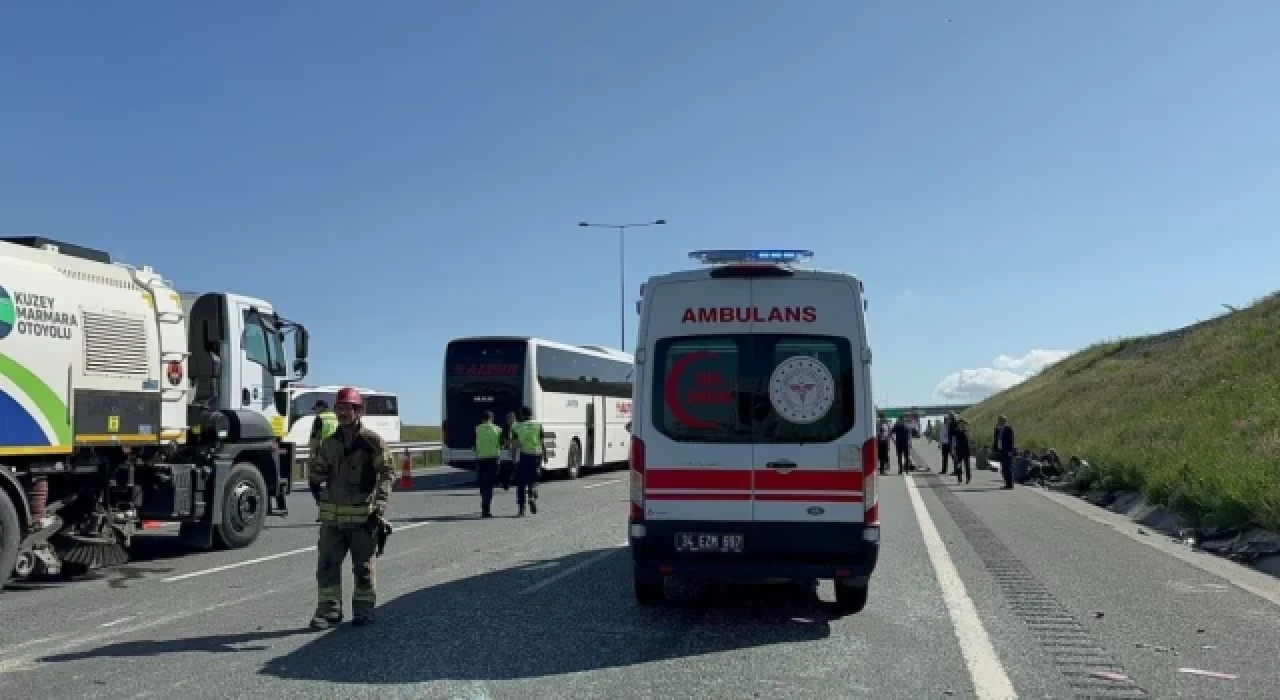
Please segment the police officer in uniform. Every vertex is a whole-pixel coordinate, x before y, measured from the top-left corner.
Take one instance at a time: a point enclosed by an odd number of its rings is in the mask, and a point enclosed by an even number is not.
[[[313,420],[308,445],[312,463],[319,451],[320,444],[338,430],[339,424],[337,416],[328,406],[326,401],[319,399],[312,406]],[[319,493],[314,481],[310,481],[313,497],[319,499]],[[319,517],[315,522],[320,522]]]
[[[512,428],[519,453],[516,471],[518,517],[524,516],[526,498],[527,494],[530,513],[537,515],[537,498],[536,485],[540,466],[547,462],[542,426],[532,420],[532,410],[526,406],[521,408],[520,419]]]
[[[515,459],[516,452],[515,439],[513,429],[518,420],[514,411],[506,413],[506,421],[502,436],[502,452],[500,458],[498,480],[505,491],[509,490],[516,470]]]
[[[502,429],[493,422],[494,417],[492,411],[484,411],[482,422],[475,428],[475,450],[477,465],[477,480],[479,484],[483,518],[492,518],[491,505],[495,482],[497,478],[502,439]]]
[[[393,460],[383,439],[377,433],[362,427],[363,397],[355,389],[347,387],[338,392],[334,407],[339,429],[321,442],[313,460],[309,477],[310,486],[317,499],[321,522],[318,545],[317,570],[318,604],[310,625],[314,629],[325,629],[342,621],[342,566],[349,550],[356,586],[351,600],[354,623],[360,625],[371,623],[376,602],[375,559],[379,529],[385,517],[394,477]]]
[[[314,419],[309,440],[309,446],[312,456],[316,454],[320,443],[338,430],[339,424],[336,413],[328,407],[327,402],[322,399],[317,401],[313,406]]]

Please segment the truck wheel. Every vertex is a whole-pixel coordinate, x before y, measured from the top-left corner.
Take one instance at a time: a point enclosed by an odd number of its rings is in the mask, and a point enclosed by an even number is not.
[[[860,613],[865,607],[868,601],[869,591],[869,584],[865,583],[855,584],[842,579],[836,579],[834,583],[836,602],[836,606],[839,611],[846,614],[853,614]]]
[[[265,524],[265,516],[269,497],[264,479],[257,467],[249,463],[238,463],[232,467],[222,497],[222,513],[221,522],[217,524],[216,533],[221,544],[230,549],[243,548],[253,543],[259,536]]]
[[[637,602],[641,605],[650,606],[661,604],[665,602],[665,593],[664,578],[660,576],[656,577],[645,576],[638,572],[633,572],[633,579],[634,594]]]
[[[568,466],[566,472],[567,479],[572,480],[579,478],[581,473],[582,461],[582,448],[580,443],[575,438],[571,443],[568,455]]]
[[[0,487],[0,589],[8,582],[13,573],[22,539],[22,535],[18,513],[8,494],[4,489]]]

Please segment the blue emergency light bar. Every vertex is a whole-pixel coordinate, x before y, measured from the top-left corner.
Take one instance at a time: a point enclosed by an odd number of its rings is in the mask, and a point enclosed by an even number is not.
[[[765,249],[763,250],[702,250],[689,253],[691,259],[706,264],[759,263],[792,263],[813,258],[813,251],[807,250],[781,249]]]

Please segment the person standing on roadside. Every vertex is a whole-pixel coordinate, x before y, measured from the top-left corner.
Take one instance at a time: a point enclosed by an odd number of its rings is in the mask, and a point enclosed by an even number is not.
[[[1015,439],[1014,430],[1008,421],[1006,416],[1002,415],[998,417],[993,437],[993,449],[996,454],[1001,466],[1001,472],[1005,482],[1004,489],[1009,490],[1014,488],[1013,462],[1015,453]]]
[[[512,427],[519,450],[516,472],[518,517],[524,517],[526,500],[531,514],[536,515],[538,511],[536,486],[540,469],[547,461],[543,431],[540,424],[532,420],[532,410],[526,406],[521,408],[521,420]]]
[[[891,443],[891,425],[881,412],[879,416],[877,428],[877,456],[880,474],[887,475],[889,470]]]
[[[954,428],[947,419],[940,422],[938,429],[938,439],[941,455],[941,464],[940,475],[947,475],[948,471],[948,459],[951,454],[951,432]]]
[[[341,622],[343,615],[342,564],[350,552],[355,586],[352,598],[353,621],[358,627],[373,622],[376,602],[375,562],[379,532],[383,526],[394,479],[393,459],[382,436],[362,425],[364,399],[356,389],[348,387],[337,392],[335,408],[340,428],[320,444],[309,474],[310,489],[315,494],[321,522],[317,547],[317,607],[310,624],[312,629],[323,630]]]
[[[314,461],[319,452],[319,448],[322,442],[337,431],[339,427],[338,417],[324,399],[315,401],[312,408],[313,421],[309,437],[308,445],[310,460]],[[318,497],[313,488],[313,497]],[[316,522],[320,522],[318,516]]]
[[[485,410],[483,414],[483,420],[475,429],[475,450],[477,465],[477,477],[481,498],[481,518],[492,518],[491,505],[494,488],[498,472],[502,438],[502,429],[493,422],[494,416],[492,411]]]
[[[517,450],[513,428],[517,422],[517,417],[515,411],[507,412],[502,434],[502,450],[500,460],[498,480],[501,484],[504,491],[509,491],[516,469],[516,456]]]
[[[910,432],[908,427],[902,417],[899,417],[893,427],[893,433],[895,440],[898,468],[898,473],[902,474],[906,471],[910,461]]]
[[[956,423],[955,430],[951,437],[951,441],[953,452],[953,466],[958,483],[970,483],[971,477],[970,452],[971,448],[967,422],[960,418]]]

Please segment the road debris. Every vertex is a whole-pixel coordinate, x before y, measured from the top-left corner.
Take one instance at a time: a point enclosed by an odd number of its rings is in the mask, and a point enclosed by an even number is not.
[[[1237,674],[1188,668],[1178,668],[1178,672],[1183,673],[1225,680],[1234,680],[1238,678]]]

